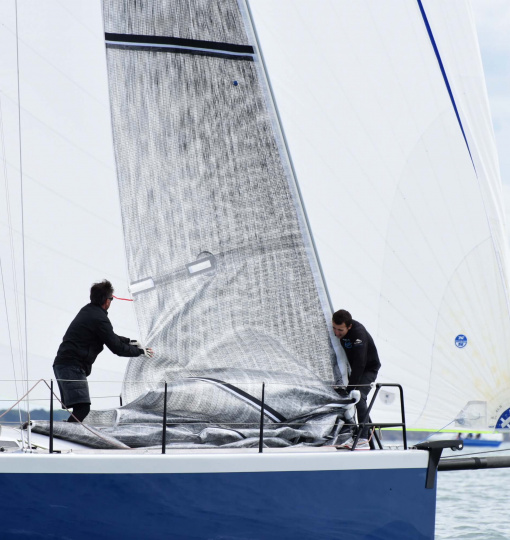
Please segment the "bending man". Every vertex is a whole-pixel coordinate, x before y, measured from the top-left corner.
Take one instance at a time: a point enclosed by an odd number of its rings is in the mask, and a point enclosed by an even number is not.
[[[349,386],[354,387],[360,391],[361,397],[356,407],[357,411],[358,422],[363,422],[368,409],[367,396],[371,389],[370,384],[376,380],[378,372],[381,366],[374,340],[362,324],[352,319],[351,314],[345,310],[339,310],[333,314],[332,326],[335,336],[339,338],[350,365],[351,371],[349,378]],[[369,447],[368,436],[368,429],[366,426],[362,431],[356,448]],[[347,447],[352,447],[352,438],[343,445]]]
[[[71,323],[64,336],[53,365],[53,369],[58,383],[63,404],[68,408],[73,408],[73,414],[69,417],[68,422],[82,421],[89,413],[91,404],[87,379],[91,372],[92,365],[105,344],[115,355],[126,357],[136,357],[143,355],[152,359],[153,353],[152,349],[140,347],[137,341],[130,342],[129,338],[118,336],[114,333],[112,325],[108,317],[108,310],[112,302],[114,289],[109,281],[103,280],[102,282],[93,284],[90,291],[90,303],[83,307]]]

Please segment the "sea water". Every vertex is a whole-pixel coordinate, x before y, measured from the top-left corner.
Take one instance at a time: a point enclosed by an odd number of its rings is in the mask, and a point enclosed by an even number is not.
[[[484,469],[480,470],[452,471],[438,471],[437,492],[436,531],[435,540],[471,539],[482,540],[510,540],[510,469]],[[497,449],[486,447],[468,447],[459,452],[444,451],[444,456],[465,457],[472,455],[483,457],[510,455],[510,443],[505,442]]]

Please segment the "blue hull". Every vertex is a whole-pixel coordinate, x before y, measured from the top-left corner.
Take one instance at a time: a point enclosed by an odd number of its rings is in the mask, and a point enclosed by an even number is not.
[[[1,539],[38,538],[76,540],[121,539],[268,539],[417,540],[434,540],[435,489],[425,490],[425,469],[410,469],[290,471],[231,473],[76,474],[0,473],[0,487],[3,497],[0,514]]]

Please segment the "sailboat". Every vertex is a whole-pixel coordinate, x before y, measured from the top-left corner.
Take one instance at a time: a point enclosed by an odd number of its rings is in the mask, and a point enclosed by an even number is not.
[[[462,437],[464,447],[474,447],[472,446],[481,447],[499,447],[503,441],[503,436],[501,433],[487,434],[476,434],[468,433],[467,436]]]
[[[77,7],[50,4],[67,22],[68,37],[57,40],[62,60],[47,60],[45,49],[55,36],[31,4],[19,1],[11,10],[14,84],[1,94],[16,105],[20,136],[13,150],[3,146],[5,185],[11,188],[4,198],[10,212],[2,250],[12,257],[5,300],[9,337],[18,335],[12,367],[19,353],[27,392],[29,379],[47,378],[57,341],[45,358],[45,375],[33,376],[34,352],[48,346],[44,332],[32,322],[47,319],[63,333],[77,285],[63,270],[48,274],[48,267],[84,259],[88,286],[119,240],[126,243],[127,280],[117,279],[132,296],[140,338],[158,352],[153,363],[130,359],[123,377],[122,404],[93,411],[83,426],[55,425],[55,433],[71,442],[53,441],[60,454],[32,451],[32,442],[47,448],[49,425],[35,421],[23,437],[25,453],[8,452],[0,460],[2,489],[10,495],[0,517],[10,535],[22,524],[28,535],[44,529],[61,538],[72,530],[73,537],[178,538],[434,538],[436,450],[412,449],[340,452],[333,445],[343,424],[351,422],[353,402],[341,403],[332,387],[348,383],[347,363],[329,325],[333,309],[346,306],[374,335],[383,364],[378,381],[403,386],[406,418],[401,415],[402,400],[395,386],[382,386],[370,415],[375,424],[400,424],[416,430],[507,430],[509,417],[507,344],[510,336],[507,287],[508,267],[497,161],[473,19],[466,2],[286,1],[106,0],[85,23]],[[42,216],[40,191],[72,207],[68,213],[54,212],[26,231],[29,215]],[[38,281],[23,289],[15,276],[37,251]],[[44,84],[77,94],[77,104],[54,98]],[[56,223],[54,247],[32,235]],[[114,225],[118,199],[122,224],[110,237],[101,234]],[[48,183],[54,171],[60,191]],[[105,451],[84,450],[94,442]],[[163,432],[170,436],[160,455]],[[44,68],[57,76],[48,82]],[[34,399],[49,399],[46,390]]]

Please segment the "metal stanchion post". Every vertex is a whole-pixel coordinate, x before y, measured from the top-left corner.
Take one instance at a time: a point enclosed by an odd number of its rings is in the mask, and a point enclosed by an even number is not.
[[[263,447],[264,425],[264,409],[265,387],[265,383],[263,383],[262,386],[261,412],[260,417],[260,422],[259,443],[259,453],[263,453]]]
[[[164,395],[164,400],[163,421],[162,443],[162,453],[165,454],[166,452],[166,435],[167,413],[167,382],[165,382]]]
[[[49,453],[52,454],[53,452],[53,419],[54,421],[53,414],[53,379],[51,379],[50,384],[50,417],[49,438]]]

